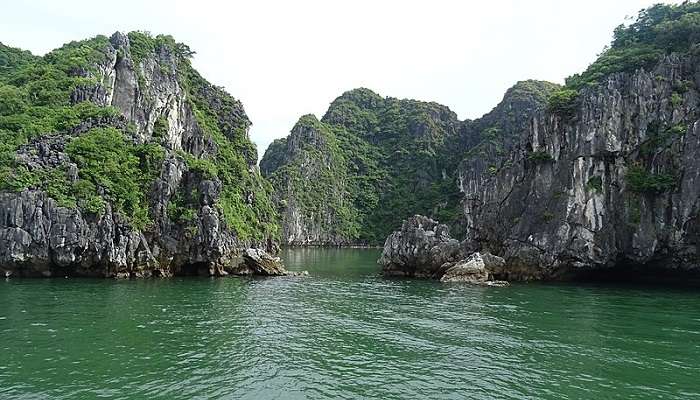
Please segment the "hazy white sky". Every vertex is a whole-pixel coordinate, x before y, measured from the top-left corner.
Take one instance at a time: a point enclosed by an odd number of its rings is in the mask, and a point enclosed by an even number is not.
[[[357,87],[367,87],[384,96],[405,97],[442,103],[454,110],[462,119],[479,117],[498,103],[506,89],[519,80],[539,79],[562,83],[566,76],[584,69],[610,40],[613,28],[643,8],[660,1],[646,0],[532,0],[528,1],[366,0],[223,1],[141,0],[100,1],[96,0],[49,0],[15,1],[3,0],[0,42],[42,54],[66,42],[118,31],[142,30],[170,34],[196,51],[193,64],[212,83],[226,87],[231,94],[242,101],[253,124],[251,135],[261,153],[274,138],[286,136],[300,115],[311,113],[322,116],[330,102],[345,91]]]

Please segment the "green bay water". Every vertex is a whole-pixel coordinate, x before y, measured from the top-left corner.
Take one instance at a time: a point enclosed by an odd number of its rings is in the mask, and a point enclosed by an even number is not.
[[[310,277],[259,279],[237,278],[185,278],[124,281],[77,279],[13,279],[0,282],[0,399],[420,399],[700,399],[700,290],[629,286],[517,284],[502,289],[414,280],[386,279],[379,277],[378,250],[294,249],[281,254],[291,270],[309,270]]]

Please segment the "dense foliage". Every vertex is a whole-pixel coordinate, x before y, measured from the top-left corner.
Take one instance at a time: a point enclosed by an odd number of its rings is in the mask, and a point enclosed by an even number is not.
[[[628,169],[626,177],[627,183],[632,191],[642,193],[657,194],[672,190],[677,185],[678,179],[674,175],[663,172],[651,172],[639,165],[634,165]]]
[[[698,53],[700,49],[700,2],[685,2],[679,5],[669,4],[657,4],[641,11],[633,24],[621,25],[615,29],[612,42],[583,73],[572,75],[566,79],[566,87],[554,92],[549,99],[548,110],[566,120],[572,119],[578,106],[578,92],[588,87],[594,87],[611,74],[621,72],[632,72],[640,68],[651,69],[665,53]]]
[[[85,213],[102,214],[108,203],[112,210],[124,216],[134,227],[145,228],[151,221],[148,198],[152,183],[159,175],[162,162],[166,157],[180,157],[185,160],[191,172],[222,183],[221,195],[217,204],[227,225],[243,239],[263,239],[276,232],[275,211],[270,201],[271,186],[253,170],[258,153],[246,134],[249,122],[240,103],[223,90],[210,84],[192,68],[189,58],[194,54],[187,46],[166,35],[153,36],[146,32],[129,32],[129,47],[119,47],[117,59],[130,58],[138,79],[141,93],[148,97],[144,76],[147,66],[160,67],[159,73],[175,78],[187,94],[188,103],[199,127],[215,144],[215,151],[196,156],[185,151],[172,151],[161,146],[169,128],[167,118],[159,116],[153,128],[153,139],[145,144],[135,136],[132,125],[126,123],[119,110],[112,107],[102,107],[88,101],[76,102],[74,94],[79,89],[93,89],[104,84],[98,65],[115,54],[109,38],[102,36],[83,41],[70,43],[41,57],[0,44],[0,190],[19,191],[29,188],[44,190],[63,207],[78,207]],[[18,152],[32,152],[31,141],[40,138],[44,141],[47,135],[59,135],[65,146],[65,152],[78,167],[78,177],[70,176],[67,163],[58,167],[29,167],[17,157]],[[172,207],[174,219],[192,221],[198,210],[198,196],[174,194]],[[84,126],[94,127],[85,133]]]
[[[563,88],[552,93],[548,100],[547,110],[552,113],[556,114],[565,119],[569,119],[574,116],[578,107],[578,91],[571,89]]]
[[[299,119],[293,130],[293,135],[297,135],[299,147],[292,150],[295,154],[290,160],[281,163],[274,159],[267,159],[265,164],[278,162],[278,167],[268,177],[275,187],[283,188],[285,201],[281,206],[283,213],[288,200],[304,214],[306,218],[332,236],[357,239],[360,233],[358,210],[353,204],[353,195],[369,195],[371,191],[360,193],[354,187],[354,180],[348,172],[348,154],[341,149],[349,149],[345,133],[318,121],[313,115],[306,115]]]
[[[35,57],[26,52],[0,45],[0,190],[21,190],[30,186],[46,189],[51,184],[50,180],[41,179],[42,171],[29,171],[16,163],[15,152],[32,139],[44,134],[58,132],[68,132],[83,121],[117,117],[118,111],[111,107],[100,107],[88,102],[72,104],[70,100],[71,93],[80,86],[96,84],[95,79],[84,76],[93,64],[103,59],[105,55],[104,50],[108,44],[107,37],[99,36],[93,39],[81,42],[72,42],[41,57]]]
[[[165,153],[163,148],[156,144],[147,144],[135,145],[127,141],[119,130],[112,128],[96,128],[72,140],[66,148],[66,152],[78,166],[81,179],[75,183],[73,189],[64,194],[66,197],[75,196],[83,202],[82,208],[95,213],[104,212],[104,201],[108,201],[116,211],[131,219],[136,227],[143,228],[150,222],[147,196],[152,182],[158,175]],[[104,192],[104,198],[95,195],[98,187]]]
[[[269,176],[276,188],[286,188],[278,195],[298,209],[310,220],[317,220],[316,225],[333,235],[352,242],[379,243],[404,218],[415,213],[422,213],[450,219],[444,212],[447,200],[454,209],[458,197],[456,183],[452,177],[443,176],[443,168],[438,155],[443,153],[446,139],[454,135],[460,123],[450,110],[438,104],[388,98],[383,98],[367,89],[357,89],[346,93],[334,101],[320,123],[312,115],[301,118],[290,137],[271,146],[261,163],[261,167]]]
[[[184,62],[179,69],[179,80],[187,92],[189,103],[199,125],[216,144],[217,150],[213,157],[197,158],[186,155],[186,161],[191,169],[201,171],[207,179],[218,179],[223,185],[221,196],[217,204],[223,214],[226,224],[242,238],[262,240],[267,237],[278,235],[277,214],[270,199],[272,191],[271,185],[258,174],[254,172],[254,166],[257,161],[257,151],[247,134],[249,123],[240,103],[229,95],[222,89],[210,85],[188,62]]]
[[[615,29],[613,40],[609,47],[605,49],[595,62],[589,66],[585,72],[568,77],[566,84],[569,89],[579,89],[597,84],[604,78],[612,73],[619,72],[630,72],[640,68],[650,68],[656,63],[661,55],[676,52],[682,53],[699,51],[697,46],[700,39],[700,2],[685,2],[681,4],[657,4],[641,11],[635,22],[629,25],[620,25]]]
[[[356,243],[380,244],[393,229],[400,225],[402,220],[414,214],[425,214],[446,223],[454,223],[461,215],[458,168],[464,158],[482,152],[499,151],[507,137],[517,134],[525,118],[516,111],[543,104],[557,85],[536,81],[524,81],[509,90],[501,105],[479,121],[459,121],[456,115],[446,107],[435,103],[381,97],[372,91],[363,88],[346,92],[334,101],[320,122],[311,116],[302,117],[288,138],[272,143],[261,162],[261,169],[273,182],[283,212],[288,206],[298,210],[320,230]]]

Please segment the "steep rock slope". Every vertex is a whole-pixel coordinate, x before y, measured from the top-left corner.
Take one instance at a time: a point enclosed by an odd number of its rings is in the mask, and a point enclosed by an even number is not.
[[[272,142],[261,162],[262,173],[270,179],[275,189],[275,199],[282,217],[283,241],[296,245],[318,245],[381,244],[389,232],[405,218],[416,213],[425,214],[451,223],[462,219],[456,170],[463,157],[485,138],[506,141],[523,129],[529,117],[545,106],[548,95],[558,85],[537,81],[523,81],[512,87],[493,111],[476,121],[460,121],[452,111],[440,104],[382,97],[367,89],[356,89],[345,93],[334,101],[320,122],[312,116],[302,117],[288,137]]]
[[[700,6],[695,2],[677,6],[655,6],[642,12],[633,25],[617,28],[612,46],[585,72],[567,79],[567,86],[550,98],[548,110],[537,114],[517,140],[507,144],[502,155],[493,154],[465,161],[460,170],[460,187],[465,197],[466,233],[474,249],[487,249],[506,258],[509,268],[504,278],[517,279],[565,277],[582,273],[612,274],[627,271],[636,274],[679,271],[685,274],[700,269],[698,257],[698,210],[700,206],[700,91],[700,67],[697,46],[700,30]]]
[[[290,244],[303,245],[311,244],[334,245],[348,244],[348,239],[358,229],[352,219],[351,199],[348,190],[348,180],[344,155],[340,151],[339,139],[327,125],[320,122],[312,114],[302,117],[297,123],[288,138],[275,141],[261,163],[261,170],[271,181],[276,190],[274,198],[279,206],[284,236]]]
[[[202,273],[222,275],[243,246],[270,245],[276,232],[275,213],[269,197],[270,187],[257,172],[255,148],[247,136],[250,123],[241,104],[221,89],[208,83],[191,67],[189,48],[167,36],[152,37],[145,33],[134,32],[70,43],[40,58],[6,46],[0,47],[0,266],[7,274],[36,275],[142,276]]]

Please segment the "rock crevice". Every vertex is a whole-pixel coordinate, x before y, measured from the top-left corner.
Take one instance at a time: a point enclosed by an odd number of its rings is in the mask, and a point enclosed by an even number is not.
[[[482,285],[503,286],[506,282],[495,279],[501,272],[505,265],[505,261],[501,258],[488,253],[471,252],[467,242],[460,242],[450,237],[449,230],[447,226],[429,218],[420,215],[416,215],[404,221],[400,230],[393,232],[387,239],[381,256],[377,263],[382,264],[384,276],[392,276],[426,278],[435,279],[444,282],[458,282]]]

